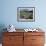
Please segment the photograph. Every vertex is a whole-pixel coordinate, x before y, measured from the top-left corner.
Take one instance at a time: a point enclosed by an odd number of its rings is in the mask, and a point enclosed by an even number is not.
[[[26,22],[34,22],[35,20],[35,7],[18,7],[17,10],[17,21]]]

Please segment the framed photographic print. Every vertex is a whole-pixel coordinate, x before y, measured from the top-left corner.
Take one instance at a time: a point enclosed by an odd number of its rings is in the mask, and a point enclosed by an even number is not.
[[[18,7],[17,10],[17,21],[22,22],[34,22],[35,20],[35,7]]]

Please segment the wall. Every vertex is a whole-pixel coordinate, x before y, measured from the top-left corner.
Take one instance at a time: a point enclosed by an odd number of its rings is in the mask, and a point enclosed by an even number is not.
[[[35,28],[41,26],[39,27],[43,27],[46,28],[46,20],[45,22],[46,18],[46,8],[45,3],[46,5],[46,0],[0,0],[0,9],[1,7],[0,12],[1,12],[0,17],[0,26],[1,24],[6,26],[10,24],[12,24],[17,28],[30,28],[28,27],[33,28],[31,27]],[[35,7],[35,22],[17,22],[17,7]]]

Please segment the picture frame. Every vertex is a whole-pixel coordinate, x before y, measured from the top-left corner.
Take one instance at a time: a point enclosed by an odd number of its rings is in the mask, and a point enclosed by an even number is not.
[[[35,7],[18,7],[17,10],[17,21],[20,22],[34,22],[35,20]]]

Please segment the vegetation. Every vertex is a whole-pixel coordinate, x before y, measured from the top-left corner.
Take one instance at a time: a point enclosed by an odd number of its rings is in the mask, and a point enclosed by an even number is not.
[[[23,19],[33,19],[33,10],[29,11],[28,9],[23,9],[25,10],[20,10],[20,18]]]

